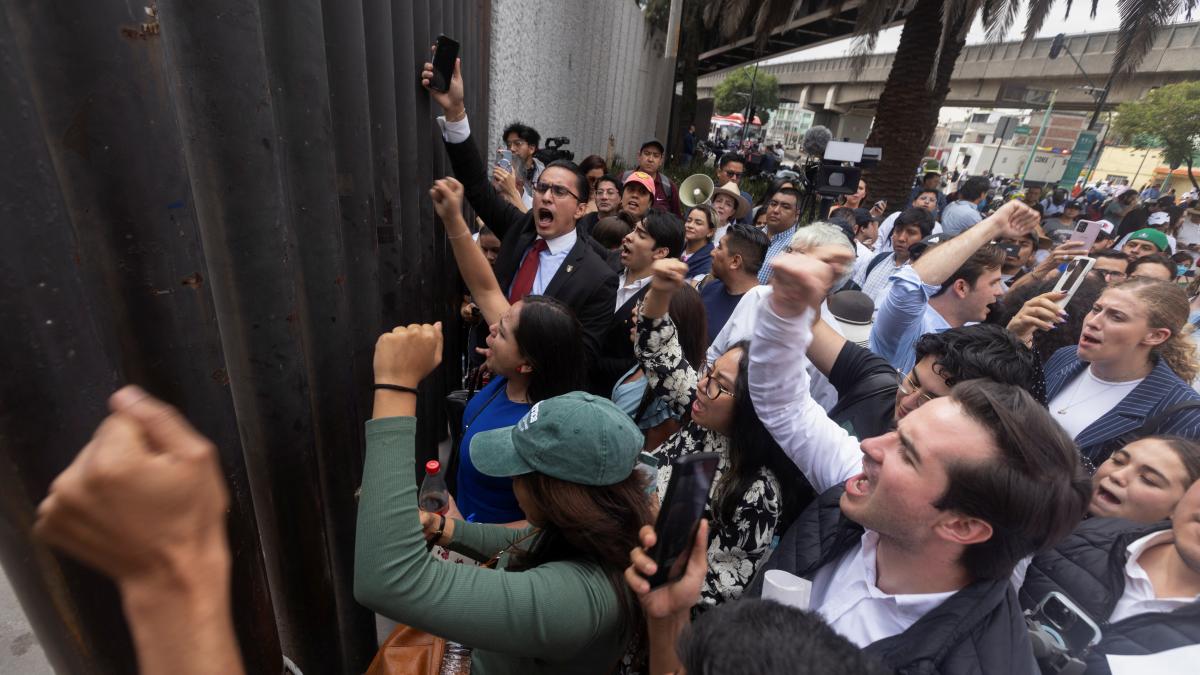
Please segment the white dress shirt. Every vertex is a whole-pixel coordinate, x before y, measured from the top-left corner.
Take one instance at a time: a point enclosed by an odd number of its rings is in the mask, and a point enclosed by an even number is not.
[[[627,270],[623,270],[619,276],[614,308],[614,313],[620,309],[625,303],[652,280],[652,274],[631,282],[626,283],[626,278]]]
[[[1158,598],[1150,579],[1138,561],[1141,554],[1153,546],[1172,543],[1174,539],[1173,531],[1168,529],[1148,535],[1133,542],[1127,547],[1128,557],[1124,570],[1125,580],[1125,589],[1108,620],[1111,624],[1136,615],[1153,612],[1169,613],[1180,607],[1193,603],[1200,599],[1200,595],[1192,597],[1176,597]]]

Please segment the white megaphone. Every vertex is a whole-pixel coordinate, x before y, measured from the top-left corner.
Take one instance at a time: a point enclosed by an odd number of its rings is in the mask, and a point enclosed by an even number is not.
[[[715,190],[714,182],[710,177],[704,174],[694,174],[683,181],[680,187],[680,201],[689,208],[707,203]]]

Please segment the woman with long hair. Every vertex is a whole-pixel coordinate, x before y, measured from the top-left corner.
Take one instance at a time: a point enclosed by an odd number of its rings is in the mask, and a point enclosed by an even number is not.
[[[1200,477],[1200,444],[1177,436],[1157,435],[1138,439],[1115,451],[1097,470],[1093,477],[1093,494],[1088,511],[1091,516],[1120,518],[1143,523],[1152,523],[1169,517],[1184,494]]]
[[[417,385],[440,364],[442,348],[441,324],[401,327],[380,337],[374,356],[376,391],[372,419],[366,423],[367,444],[357,523],[354,590],[356,600],[378,614],[472,648],[472,673],[611,673],[643,654],[643,616],[621,578],[631,550],[638,545],[637,530],[653,520],[646,480],[635,468],[643,437],[627,416],[606,400],[578,392],[539,401],[515,426],[478,433],[472,443],[479,470],[492,477],[512,479],[517,498],[531,525],[523,529],[473,523],[419,510],[414,471]],[[445,563],[426,552],[432,542],[485,564],[478,566]]]
[[[717,452],[720,456],[717,476],[706,510],[712,525],[706,574],[700,607],[704,609],[738,597],[770,550],[777,531],[781,533],[813,496],[811,488],[758,420],[748,392],[748,342],[739,342],[726,351],[700,377],[691,363],[704,364],[703,358],[693,362],[685,357],[677,328],[667,313],[668,301],[685,280],[686,268],[681,261],[666,259],[655,261],[652,280],[641,310],[635,352],[652,392],[683,420],[681,428],[651,453],[659,459],[658,486],[663,495],[671,474],[670,461],[697,452]]]
[[[507,523],[520,527],[526,523],[510,479],[484,475],[476,468],[470,445],[475,433],[513,425],[538,401],[584,388],[586,375],[581,326],[569,308],[551,297],[530,295],[510,306],[483,254],[473,242],[461,211],[462,184],[441,180],[430,190],[450,241],[458,267],[489,329],[484,364],[493,378],[470,399],[464,411],[457,475],[456,507],[470,520],[485,523]]]
[[[1200,396],[1189,385],[1200,369],[1194,344],[1184,332],[1190,308],[1185,292],[1174,283],[1145,279],[1132,279],[1105,289],[1093,305],[1084,322],[1077,345],[1065,347],[1056,352],[1045,364],[1049,411],[1074,439],[1092,468],[1106,461],[1128,433],[1176,435],[1200,441]]]
[[[712,263],[713,239],[717,225],[717,218],[712,208],[702,204],[689,209],[684,219],[685,247],[680,259],[688,264],[688,278],[698,278],[711,272]]]

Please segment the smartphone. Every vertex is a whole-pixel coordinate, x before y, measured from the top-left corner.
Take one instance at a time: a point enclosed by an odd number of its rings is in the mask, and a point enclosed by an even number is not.
[[[433,59],[433,75],[430,85],[430,89],[441,92],[447,91],[453,76],[456,61],[458,57],[460,46],[458,42],[444,35],[439,35],[436,42],[435,51]]]
[[[1077,257],[1066,264],[1066,268],[1053,289],[1054,292],[1063,291],[1067,293],[1066,297],[1056,302],[1061,307],[1065,307],[1071,299],[1096,262],[1094,258],[1086,257]]]
[[[683,576],[696,532],[705,509],[719,460],[718,453],[698,453],[679,458],[672,462],[672,474],[655,525],[657,543],[648,553],[657,565],[657,572],[648,579],[651,589],[679,579]]]
[[[511,150],[505,149],[500,149],[498,152],[499,158],[497,161],[497,165],[509,172],[513,172],[513,154]]]
[[[1092,248],[1102,228],[1102,223],[1099,221],[1080,220],[1076,224],[1072,233],[1068,241],[1076,241],[1083,242],[1088,250]]]
[[[1045,631],[1049,632],[1069,654],[1078,655],[1099,642],[1101,638],[1101,631],[1098,625],[1066,596],[1057,592],[1050,592],[1039,604],[1030,617]]]
[[[1011,243],[1000,243],[996,245],[1002,249],[1007,257],[1017,257],[1020,253],[1020,245]]]

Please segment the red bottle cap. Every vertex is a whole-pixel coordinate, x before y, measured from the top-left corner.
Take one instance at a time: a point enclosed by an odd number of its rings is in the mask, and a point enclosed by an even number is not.
[[[437,460],[429,460],[425,465],[425,469],[428,475],[433,475],[439,472],[440,468],[440,462]]]

